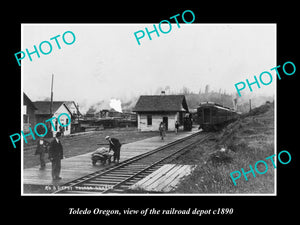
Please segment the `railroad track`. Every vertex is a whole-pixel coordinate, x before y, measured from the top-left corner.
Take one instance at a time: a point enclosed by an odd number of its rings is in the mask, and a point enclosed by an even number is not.
[[[178,140],[156,149],[124,161],[115,166],[102,171],[95,172],[86,176],[76,179],[63,185],[63,188],[52,193],[55,194],[91,194],[106,193],[110,194],[125,193],[128,188],[132,185],[153,172],[165,164],[170,162],[182,154],[189,150],[191,146],[202,142],[213,134],[199,132],[185,138]]]

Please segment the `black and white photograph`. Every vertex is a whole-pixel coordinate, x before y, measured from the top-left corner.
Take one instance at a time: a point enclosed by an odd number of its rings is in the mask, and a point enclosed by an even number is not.
[[[297,195],[298,132],[297,105],[298,90],[296,41],[297,37],[296,6],[288,2],[267,4],[252,2],[198,2],[193,6],[173,2],[165,5],[151,2],[140,2],[136,4],[114,2],[112,7],[107,2],[77,2],[41,3],[27,2],[6,6],[3,21],[3,62],[2,84],[3,90],[2,119],[7,131],[6,140],[7,146],[2,156],[2,197],[4,201],[3,219],[12,223],[22,221],[30,224],[43,223],[94,224],[147,223],[152,224],[171,223],[182,224],[227,223],[251,223],[272,222],[280,219],[291,220],[297,216],[297,206],[292,203]]]
[[[21,25],[21,50],[16,56],[16,66],[21,63],[22,133],[11,137],[12,146],[21,141],[22,150],[21,187],[22,195],[54,196],[59,195],[171,195],[227,195],[276,195],[276,167],[274,163],[276,151],[276,67],[276,37],[277,27],[275,23],[218,23],[191,23],[193,12],[187,10],[184,17],[178,17],[178,23],[170,19],[156,25],[148,23],[130,24],[37,24],[25,23]],[[284,68],[287,73],[292,73],[294,64],[287,62]]]

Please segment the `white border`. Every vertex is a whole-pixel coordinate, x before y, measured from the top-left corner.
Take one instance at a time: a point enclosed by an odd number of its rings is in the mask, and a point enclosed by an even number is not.
[[[187,196],[185,197],[192,196],[277,196],[277,171],[274,167],[274,181],[275,179],[274,186],[274,193],[267,194],[261,193],[239,193],[235,194],[231,193],[229,194],[223,193],[211,194],[213,193],[207,194],[208,193],[202,194],[150,194],[91,194],[60,194],[28,193],[24,193],[23,182],[23,171],[24,161],[23,163],[24,145],[21,137],[21,196],[104,196],[102,197],[109,196],[169,196]],[[73,25],[82,25],[86,26],[106,25],[110,26],[119,25],[125,26],[128,25],[142,25],[140,24],[131,23],[129,24],[120,24],[94,23],[96,24],[90,23],[74,23],[64,24],[42,23],[35,24],[27,23],[21,23],[21,49],[23,49],[23,38],[24,25],[53,25],[57,26],[62,25],[60,26]],[[276,51],[275,58],[275,67],[277,64],[277,23],[223,23],[206,23],[200,24],[195,22],[194,25],[225,25],[223,26],[230,25],[275,25],[275,53]],[[276,155],[277,160],[277,122],[276,124],[277,118],[277,79],[274,79],[275,83],[274,88],[275,88],[274,111],[274,124],[275,128],[274,139],[274,151]],[[23,68],[21,65],[21,129],[23,129]],[[52,187],[52,184],[48,185]],[[63,184],[60,186],[64,186]]]
[[[24,194],[23,175],[24,165],[23,159],[24,153],[24,144],[22,138],[21,139],[21,172],[21,194],[22,196],[26,194]],[[21,107],[21,126],[20,124],[22,130],[23,128],[23,95],[23,68],[21,65]],[[23,35],[24,27],[21,23],[21,49],[24,49],[23,38],[22,39]]]

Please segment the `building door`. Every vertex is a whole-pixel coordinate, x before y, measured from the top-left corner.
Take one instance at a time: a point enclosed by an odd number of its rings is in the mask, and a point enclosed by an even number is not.
[[[168,117],[163,117],[163,122],[165,125],[167,131],[168,129]]]

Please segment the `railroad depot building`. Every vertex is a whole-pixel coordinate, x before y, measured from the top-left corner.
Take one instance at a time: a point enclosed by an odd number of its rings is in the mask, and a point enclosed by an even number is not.
[[[189,112],[186,100],[184,95],[167,95],[161,94],[163,95],[141,95],[132,111],[137,113],[137,125],[139,131],[158,131],[159,126],[160,122],[164,122],[167,130],[171,131],[175,131],[175,124],[176,120],[182,125],[185,114]]]

